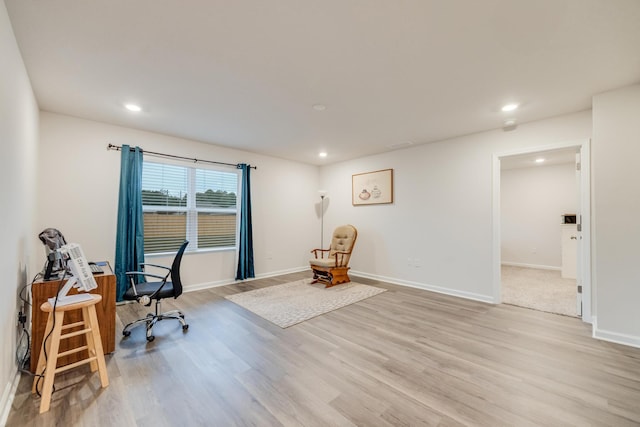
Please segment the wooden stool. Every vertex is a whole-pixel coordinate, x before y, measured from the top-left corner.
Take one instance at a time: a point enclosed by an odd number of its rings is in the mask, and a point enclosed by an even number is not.
[[[35,392],[39,377],[44,376],[44,381],[41,393],[40,413],[49,411],[55,374],[89,363],[92,372],[98,370],[102,387],[107,387],[109,383],[95,307],[102,299],[101,295],[91,294],[92,299],[61,306],[57,306],[54,313],[52,305],[48,302],[43,303],[40,307],[42,311],[49,313],[46,329],[46,334],[53,329],[48,339],[43,340],[31,392]],[[63,352],[58,354],[60,340],[69,338],[86,333],[86,345]],[[88,358],[60,367],[56,369],[58,358],[84,350],[88,351]],[[66,311],[82,309],[82,321],[63,325]],[[80,326],[84,328],[62,335],[62,331]],[[45,344],[47,357],[45,361]]]

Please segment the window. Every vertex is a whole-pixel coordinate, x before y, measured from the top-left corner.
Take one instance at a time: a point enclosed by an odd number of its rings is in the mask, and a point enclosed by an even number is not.
[[[237,215],[236,198],[238,191],[238,172],[226,172],[210,169],[200,169],[145,161],[143,165],[142,182],[142,196],[144,227],[144,245],[146,254],[176,251],[185,239],[190,240],[189,251],[216,248],[235,248],[236,244]]]

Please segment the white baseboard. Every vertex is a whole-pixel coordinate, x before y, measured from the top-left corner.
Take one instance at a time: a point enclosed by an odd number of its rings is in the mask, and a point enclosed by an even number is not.
[[[494,298],[490,296],[445,288],[416,282],[408,281],[351,270],[350,269],[349,275],[377,280],[393,284],[421,289],[477,301],[488,303],[495,303]],[[260,279],[272,277],[309,270],[309,266],[303,266],[294,268],[270,272],[256,275],[256,277],[240,281],[233,279],[224,279],[219,281],[188,285],[183,288],[184,293],[207,289]]]
[[[218,281],[199,283],[200,284],[183,285],[183,292],[187,293],[190,292],[202,290],[217,287],[224,286],[236,283],[237,281],[233,279],[226,279]]]
[[[11,408],[19,382],[21,376],[19,372],[16,367],[13,377],[13,379],[11,382],[7,383],[3,392],[0,402],[1,413],[0,416],[0,426],[5,426],[11,409]]]
[[[309,266],[302,266],[304,267],[299,267],[288,269],[259,274],[254,278],[244,279],[246,280],[225,279],[217,281],[201,283],[199,284],[185,285],[183,289],[184,292],[189,292],[207,289],[250,281],[272,277],[309,270]]]
[[[633,347],[640,348],[640,337],[636,336],[603,330],[598,328],[597,323],[597,317],[592,315],[592,334],[593,338],[614,343]]]
[[[422,283],[403,280],[382,276],[369,274],[364,272],[350,270],[348,275],[377,280],[393,284],[415,288],[467,299],[478,301],[486,303],[495,304],[493,296],[473,293],[469,292],[456,290]]]
[[[528,268],[547,270],[561,271],[561,267],[542,265],[530,264],[526,263],[506,262],[503,261],[501,264],[505,266],[523,267]]]

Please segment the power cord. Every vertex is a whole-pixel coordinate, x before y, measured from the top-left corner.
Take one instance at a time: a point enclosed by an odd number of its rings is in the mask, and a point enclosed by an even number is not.
[[[21,358],[17,349],[16,353],[16,360],[18,365],[18,369],[20,372],[32,374],[26,367],[26,366],[30,359],[30,336],[28,331],[23,323],[22,332],[18,341],[18,350],[22,346],[23,340],[26,336],[26,348],[24,353]]]
[[[60,280],[52,309],[52,317],[53,315],[52,328],[45,337],[43,341],[43,346],[45,362],[45,367],[41,373],[34,373],[38,377],[35,388],[38,396],[41,397],[40,384],[44,377],[46,371],[46,367],[48,358],[46,347],[47,340],[49,339],[53,332],[55,328],[56,320],[56,308],[60,291],[61,290],[65,279],[67,275],[67,271],[65,268],[62,278],[58,279]],[[55,393],[55,385],[53,385],[53,389],[52,393]]]
[[[18,295],[23,304],[21,309],[18,314],[18,321],[22,328],[20,336],[17,343],[16,354],[16,361],[18,365],[18,370],[23,373],[32,374],[26,366],[30,359],[31,355],[31,346],[30,333],[26,327],[27,317],[27,313],[31,306],[32,305],[28,297],[28,293],[25,294],[25,291],[30,290],[34,283],[43,275],[40,271],[33,278],[31,282],[24,285],[20,290]],[[24,347],[25,349],[22,355],[19,354]]]
[[[36,280],[42,276],[42,272],[38,272],[34,277],[31,282],[26,284],[22,286],[18,295],[18,296],[23,303],[27,306],[31,306],[31,304],[24,294],[26,290],[31,288]]]

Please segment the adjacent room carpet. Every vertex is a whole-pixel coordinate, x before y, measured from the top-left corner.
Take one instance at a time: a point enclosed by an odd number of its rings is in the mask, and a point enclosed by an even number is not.
[[[279,326],[285,328],[337,309],[357,302],[386,291],[385,289],[352,282],[327,288],[322,283],[310,284],[312,279],[304,279],[297,281],[263,288],[227,296],[225,298]]]
[[[577,317],[576,300],[577,292],[575,279],[562,279],[560,271],[508,266],[502,266],[502,299],[503,303],[524,307],[547,312]]]

